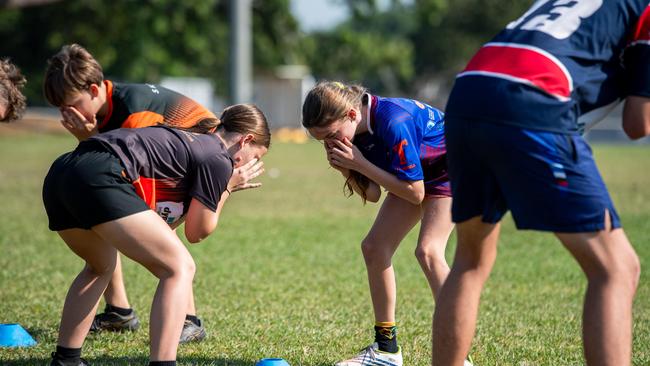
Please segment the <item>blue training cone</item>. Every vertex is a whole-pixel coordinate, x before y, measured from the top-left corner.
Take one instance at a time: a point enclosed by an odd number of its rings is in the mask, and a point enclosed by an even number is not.
[[[256,364],[256,366],[289,366],[289,363],[285,360],[281,358],[266,358],[259,360]]]
[[[26,347],[36,345],[37,343],[25,329],[21,325],[17,324],[0,324],[0,347]]]

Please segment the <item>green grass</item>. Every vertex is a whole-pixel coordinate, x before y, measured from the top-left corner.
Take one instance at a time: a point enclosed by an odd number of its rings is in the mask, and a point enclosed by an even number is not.
[[[180,365],[251,365],[261,357],[283,357],[293,365],[330,365],[339,358],[348,356],[371,341],[373,316],[359,244],[371,224],[378,206],[344,198],[339,175],[328,168],[318,143],[302,145],[274,144],[266,160],[266,168],[280,171],[276,179],[264,176],[262,189],[235,195],[227,204],[218,230],[205,242],[191,247],[198,269],[194,285],[199,316],[205,321],[210,336],[204,343],[180,346]],[[551,235],[532,232],[516,232],[509,217],[504,225],[497,263],[483,295],[477,333],[471,354],[477,365],[583,365],[580,332],[580,314],[586,281],[575,262]],[[40,196],[42,180],[52,160],[74,145],[68,136],[35,135],[0,138],[0,197],[5,219],[0,221],[0,323],[18,322],[27,328],[40,342],[36,347],[17,349],[0,348],[0,365],[46,364],[56,340],[56,331],[65,293],[82,264],[48,228]],[[650,172],[650,150],[646,147],[596,147],[595,153],[630,238],[646,269],[650,263]],[[406,365],[428,365],[430,356],[430,324],[434,301],[414,256],[416,230],[406,238],[394,259],[398,281],[398,318]],[[146,364],[148,357],[148,314],[156,283],[152,275],[136,264],[125,259],[125,279],[130,299],[145,327],[136,333],[90,335],[84,347],[84,356],[94,365]],[[650,289],[647,270],[642,276],[635,304],[634,365],[650,365]],[[448,259],[453,255],[453,240],[448,249]]]

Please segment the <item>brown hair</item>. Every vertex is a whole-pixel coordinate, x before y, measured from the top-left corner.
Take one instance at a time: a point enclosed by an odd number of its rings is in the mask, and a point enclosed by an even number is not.
[[[244,134],[253,134],[253,143],[269,148],[271,140],[271,135],[266,117],[263,113],[256,105],[250,104],[238,104],[225,108],[219,118],[207,118],[200,121],[194,126],[187,128],[180,128],[184,130],[197,133],[213,133],[220,129],[229,132]]]
[[[20,92],[26,82],[25,78],[20,72],[20,70],[7,59],[2,59],[0,62],[0,103],[5,102],[7,103],[7,114],[0,122],[10,122],[20,118],[26,107],[26,97]]]
[[[360,85],[347,85],[337,81],[322,81],[312,88],[306,97],[302,109],[302,124],[304,128],[321,127],[325,127],[340,119],[346,118],[350,109],[355,108],[360,108],[363,103],[365,103],[364,97],[367,93],[367,89]],[[345,183],[345,192],[348,197],[353,194],[352,181],[361,189],[361,196],[364,203],[366,202],[367,196],[365,192],[368,187],[370,182],[368,178],[357,171],[351,170],[349,175]]]
[[[92,84],[101,85],[104,79],[103,74],[102,67],[86,49],[77,44],[64,45],[58,53],[48,60],[48,65],[46,70],[43,88],[45,96],[49,103],[55,106],[60,107],[69,96],[77,94],[86,91]]]
[[[269,148],[271,141],[271,135],[267,120],[262,111],[255,104],[238,104],[225,108],[220,117],[221,123],[218,128],[230,132],[245,134],[253,134],[253,143]]]

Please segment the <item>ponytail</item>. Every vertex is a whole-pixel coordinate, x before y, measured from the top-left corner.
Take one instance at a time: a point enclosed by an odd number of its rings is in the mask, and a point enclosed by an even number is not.
[[[190,132],[207,134],[205,133],[214,133],[221,124],[221,120],[217,118],[207,118],[199,121],[196,125],[189,127],[183,127],[173,126],[173,127],[184,130]]]
[[[200,133],[216,133],[219,129],[229,133],[252,134],[254,143],[268,148],[270,145],[271,135],[266,117],[258,107],[252,104],[238,104],[225,108],[219,118],[207,118],[200,121],[193,127],[179,128],[189,132]]]

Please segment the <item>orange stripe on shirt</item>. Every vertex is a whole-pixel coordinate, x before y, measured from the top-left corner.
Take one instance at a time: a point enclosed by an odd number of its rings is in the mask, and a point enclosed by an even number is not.
[[[104,80],[104,83],[106,87],[106,103],[108,103],[108,108],[107,113],[104,117],[102,121],[98,126],[100,129],[104,127],[108,122],[109,121],[113,111],[113,85],[111,81],[109,80]]]
[[[157,113],[149,111],[144,111],[138,112],[132,114],[122,123],[121,128],[138,128],[152,126],[157,125],[163,123],[164,117]]]
[[[166,125],[174,127],[180,127],[187,128],[195,126],[201,121],[205,119],[218,119],[214,114],[198,103],[193,100],[183,96],[176,104],[169,107],[165,112],[164,121]]]
[[[132,182],[132,184],[136,189],[136,193],[152,210],[156,210],[156,204],[155,179],[141,177]]]

